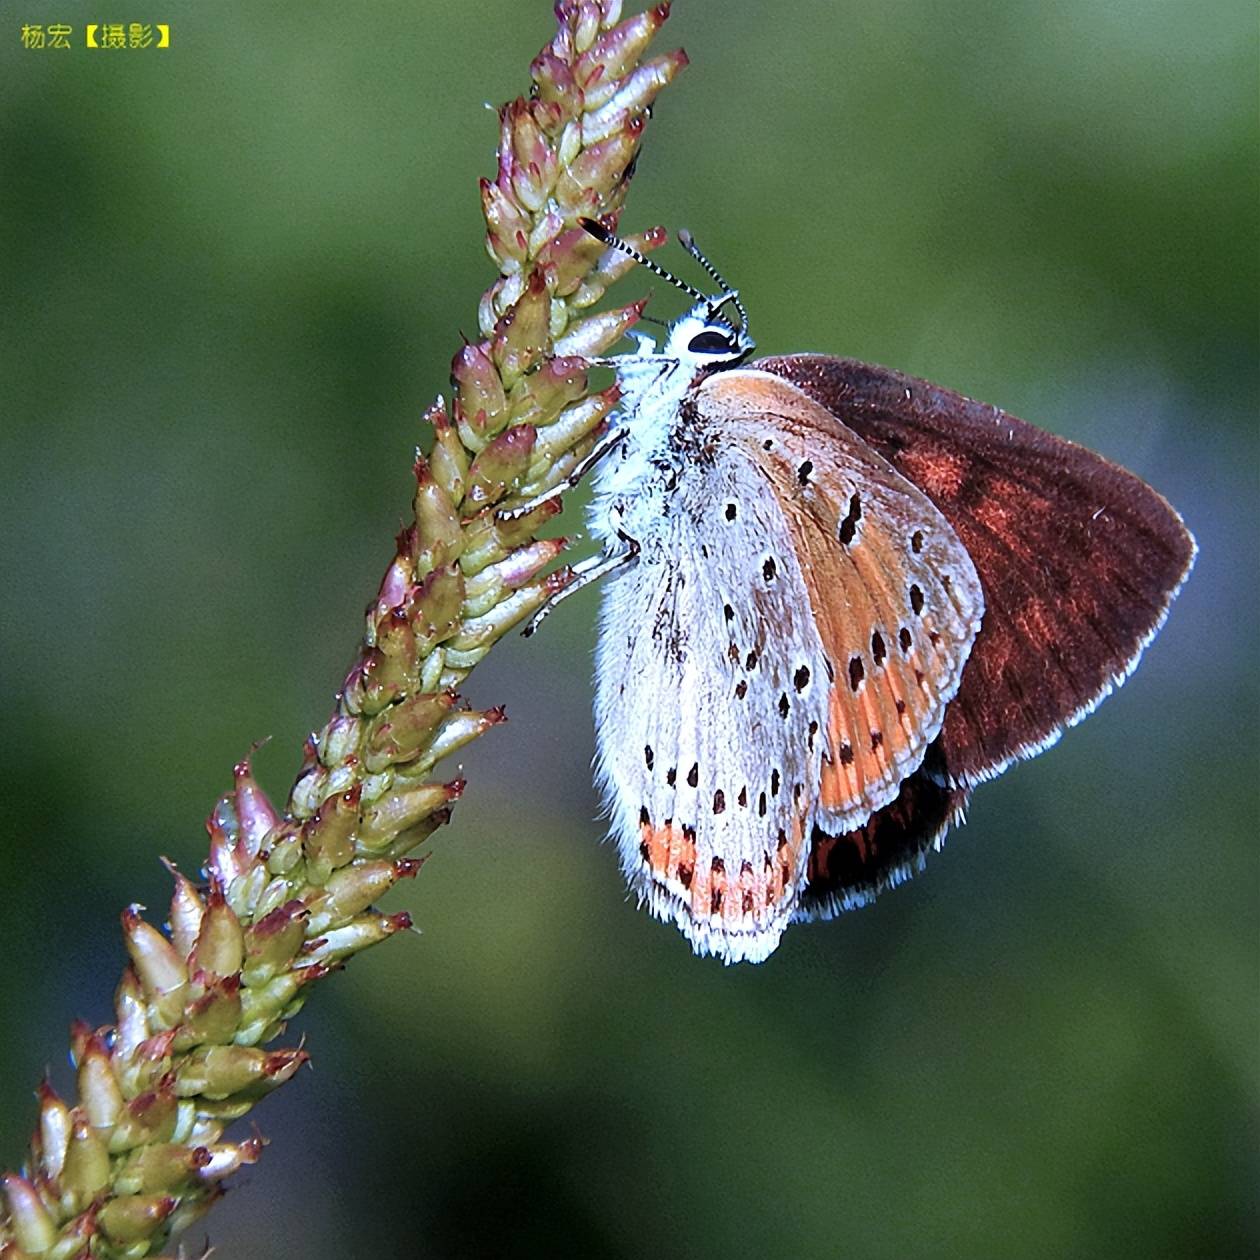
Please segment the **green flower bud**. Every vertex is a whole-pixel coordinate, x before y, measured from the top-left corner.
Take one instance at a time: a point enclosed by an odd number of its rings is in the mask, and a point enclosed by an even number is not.
[[[468,487],[463,510],[469,515],[498,501],[523,478],[530,465],[538,430],[529,425],[518,425],[508,429],[484,448],[474,461],[470,469]]]
[[[430,747],[428,758],[434,763],[453,753],[494,726],[506,721],[506,715],[502,707],[496,707],[484,712],[465,711],[451,716],[439,730]],[[448,792],[452,785],[447,785]]]
[[[465,617],[477,617],[486,614],[510,592],[529,581],[554,561],[568,547],[568,540],[561,537],[541,540],[512,552],[504,559],[466,582],[464,612]]]
[[[225,1044],[233,1040],[241,1015],[241,977],[234,974],[213,980],[209,985],[206,992],[189,1004],[184,1023],[176,1032],[173,1048],[178,1052],[204,1043]],[[206,973],[199,973],[199,980]]]
[[[263,983],[288,966],[296,956],[306,935],[307,908],[301,900],[294,899],[271,912],[252,926],[246,933],[246,959],[243,974],[244,983],[250,987]]]
[[[106,1202],[98,1213],[97,1220],[103,1233],[114,1244],[124,1246],[144,1241],[154,1237],[177,1206],[177,1201],[168,1195],[122,1195]]]
[[[325,882],[331,871],[351,860],[354,854],[354,832],[358,825],[361,787],[357,784],[352,790],[328,797],[313,816],[302,825],[302,837],[309,877],[317,885]]]
[[[168,1083],[156,1089],[146,1091],[130,1100],[123,1112],[109,1140],[109,1149],[114,1155],[149,1143],[169,1141],[173,1135],[178,1115],[178,1103]]]
[[[646,298],[621,308],[595,314],[576,322],[563,337],[557,340],[555,348],[557,353],[562,355],[595,356],[602,354],[613,345],[638,321],[646,304]]]
[[[573,72],[584,89],[584,103],[587,110],[598,108],[615,94],[624,76],[633,70],[645,50],[669,16],[671,4],[663,3],[631,17],[598,36],[577,61]]]
[[[564,58],[549,48],[542,51],[530,69],[541,99],[557,105],[567,117],[581,112],[582,92],[577,84],[572,65]]]
[[[432,474],[435,480],[446,492],[451,505],[457,509],[462,501],[469,465],[469,457],[447,415],[443,399],[439,397],[426,413],[424,419],[433,425],[435,440],[429,458]]]
[[[659,93],[689,63],[685,53],[677,50],[639,66],[620,83],[616,90],[599,109],[584,115],[582,122],[582,137],[584,145],[592,145],[607,138],[624,125],[628,114],[641,112],[647,108]]]
[[[517,382],[511,394],[510,407],[512,424],[529,424],[536,427],[550,425],[561,413],[566,405],[583,394],[586,388],[586,360],[576,357],[550,358],[535,371],[530,373]],[[587,240],[593,239],[583,232]]]
[[[527,243],[531,217],[516,204],[513,197],[507,194],[495,183],[483,178],[480,182],[483,211],[487,226],[487,249],[493,261],[503,269],[509,271],[518,269],[527,257]]]
[[[452,564],[435,570],[426,577],[409,602],[406,615],[414,629],[417,641],[423,643],[426,648],[446,639],[457,629],[463,598],[463,575],[458,565]]]
[[[506,421],[506,397],[502,383],[485,345],[466,344],[452,362],[452,384],[456,392],[456,421],[463,446],[479,452],[488,441],[500,431]]]
[[[571,571],[560,570],[546,578],[526,585],[511,594],[483,616],[465,619],[460,632],[447,646],[447,663],[459,668],[471,668],[466,662],[470,652],[479,651],[481,655],[511,628],[534,613],[553,594],[572,579]]]
[[[414,560],[416,578],[422,578],[435,569],[457,559],[463,542],[458,518],[448,492],[434,477],[429,465],[422,457],[417,457],[415,464],[416,491],[414,501],[416,521]]]
[[[316,936],[344,923],[366,909],[381,897],[401,878],[414,877],[423,861],[405,859],[398,861],[383,860],[359,862],[334,873],[324,893],[310,903],[309,934]]]
[[[201,920],[205,907],[194,885],[170,861],[165,863],[173,878],[175,886],[173,890],[169,916],[169,924],[172,943],[179,957],[186,958],[190,954],[200,928]]]
[[[61,1175],[71,1134],[71,1111],[45,1078],[36,1092],[39,1100],[38,1157],[39,1171],[48,1181],[54,1181]]]
[[[244,954],[244,932],[239,918],[228,905],[221,888],[212,882],[205,913],[189,965],[194,972],[203,972],[215,977],[232,975],[240,970]]]
[[[556,201],[569,216],[575,217],[584,212],[594,199],[597,205],[610,195],[625,178],[637,155],[646,123],[644,116],[627,116],[621,128],[605,139],[585,149],[564,172],[556,187]]]
[[[12,1174],[6,1174],[0,1179],[16,1244],[26,1253],[32,1256],[43,1254],[53,1246],[57,1237],[57,1230],[53,1220],[32,1184],[25,1178]]]
[[[113,1070],[110,1053],[103,1038],[96,1033],[89,1040],[78,1062],[77,1085],[81,1105],[93,1127],[108,1132],[116,1122],[124,1106],[123,1094]]]
[[[175,1092],[180,1097],[203,1097],[211,1101],[227,1099],[248,1089],[259,1087],[273,1087],[289,1077],[309,1056],[302,1050],[267,1051],[249,1046],[230,1045],[198,1048],[185,1056],[175,1069]]]
[[[190,1147],[176,1143],[154,1143],[132,1153],[122,1164],[115,1178],[114,1190],[121,1195],[149,1195],[174,1192],[188,1186],[212,1161],[211,1151],[205,1146]]]
[[[601,392],[587,397],[567,408],[552,425],[540,432],[540,439],[529,471],[528,484],[538,478],[545,478],[549,465],[584,439],[597,433],[607,417],[620,399],[620,389],[614,385]]]
[[[364,807],[362,824],[358,837],[360,846],[368,852],[379,852],[387,847],[399,833],[416,825],[458,795],[451,784],[425,784],[420,786],[390,793]],[[447,723],[441,729],[445,732]]]
[[[342,961],[367,948],[411,927],[411,917],[405,912],[392,915],[370,912],[359,917],[344,926],[331,930],[310,943],[308,958],[315,963],[328,964]]]
[[[505,386],[509,387],[527,371],[541,360],[549,341],[551,300],[548,292],[545,274],[541,268],[536,268],[530,273],[521,296],[499,321],[492,343],[493,358]]]
[[[421,693],[403,700],[383,711],[369,724],[363,750],[364,764],[369,773],[376,773],[395,763],[411,760],[424,746],[432,733],[457,701],[456,693],[450,690],[435,694]]]
[[[139,908],[133,905],[123,912],[122,920],[125,942],[137,975],[141,982],[149,1008],[149,1024],[156,1029],[172,1029],[180,1020],[187,991],[188,974],[184,964],[169,941],[139,916]]]
[[[107,1141],[100,1131],[94,1129],[83,1109],[77,1108],[71,1112],[71,1132],[60,1182],[62,1208],[69,1215],[83,1210],[110,1182],[110,1161]]]

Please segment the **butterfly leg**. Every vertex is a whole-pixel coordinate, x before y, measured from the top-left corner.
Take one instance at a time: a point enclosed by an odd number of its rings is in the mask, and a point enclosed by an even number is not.
[[[522,630],[522,637],[531,637],[546,616],[562,601],[578,591],[636,560],[640,551],[640,544],[617,527],[616,534],[620,548],[609,542],[601,552],[584,560],[574,567],[572,580],[562,589],[548,599],[537,611]]]
[[[548,490],[530,498],[520,505],[500,510],[497,514],[498,519],[508,521],[519,519],[543,505],[560,498],[563,494],[576,487],[591,469],[625,439],[626,431],[624,427],[616,427],[603,437],[577,466],[560,483]]]

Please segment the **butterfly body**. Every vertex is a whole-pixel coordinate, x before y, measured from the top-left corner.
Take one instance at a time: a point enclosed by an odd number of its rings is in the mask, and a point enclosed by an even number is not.
[[[976,784],[1048,746],[1131,672],[1194,560],[1195,544],[1171,506],[1131,473],[996,409],[888,369],[819,355],[790,355],[742,365],[752,348],[737,295],[726,289],[674,322],[660,351],[642,337],[638,353],[614,358],[621,394],[614,436],[596,470],[590,525],[606,549],[591,578],[605,576],[596,665],[597,769],[628,887],[655,916],[680,927],[696,951],[732,962],[761,960],[773,951],[788,923],[850,910],[914,873],[962,814]],[[738,329],[718,314],[730,300],[740,309]],[[596,224],[586,229],[626,249]]]

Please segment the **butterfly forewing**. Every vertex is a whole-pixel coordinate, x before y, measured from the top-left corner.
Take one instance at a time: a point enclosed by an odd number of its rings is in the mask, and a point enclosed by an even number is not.
[[[918,766],[940,726],[982,619],[983,599],[973,564],[952,529],[932,503],[869,447],[802,392],[767,373],[734,370],[711,378],[696,395],[701,422],[712,424],[744,450],[771,487],[802,572],[812,618],[825,657],[827,696],[824,754],[819,773],[816,817],[831,833],[855,828],[896,796],[900,782]]]
[[[1035,754],[1086,713],[1133,668],[1194,560],[1195,544],[1177,514],[1162,497],[1136,477],[1092,452],[1043,432],[999,410],[914,378],[875,366],[813,354],[761,360],[756,366],[794,383],[858,434],[929,497],[953,526],[979,572],[987,607],[983,624],[939,740],[948,780],[966,786],[999,772],[1017,757]]]

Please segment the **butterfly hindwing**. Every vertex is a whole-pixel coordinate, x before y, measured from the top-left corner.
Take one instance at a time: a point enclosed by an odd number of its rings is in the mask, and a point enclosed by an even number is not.
[[[796,905],[808,861],[807,814],[818,774],[812,754],[822,743],[809,732],[826,718],[823,653],[811,621],[804,583],[781,515],[748,457],[727,443],[705,462],[684,464],[662,512],[645,524],[638,561],[605,583],[596,669],[596,723],[599,773],[627,881],[655,916],[679,925],[699,953],[713,953],[727,961],[760,960],[773,950]],[[774,561],[774,579],[765,580],[766,561]]]
[[[986,617],[940,735],[943,763],[950,782],[966,787],[1002,771],[1014,759],[1035,754],[1086,713],[1132,670],[1194,560],[1195,543],[1174,509],[1139,478],[1082,447],[1052,436],[1002,411],[917,379],[876,366],[818,355],[794,355],[758,361],[757,367],[794,383],[845,423],[926,494],[948,519],[973,560],[985,593]]]

